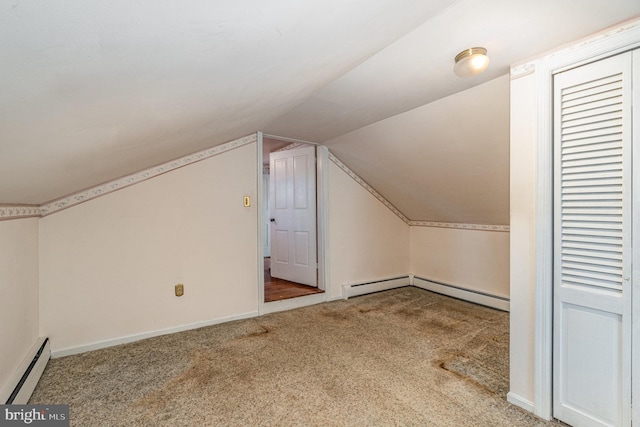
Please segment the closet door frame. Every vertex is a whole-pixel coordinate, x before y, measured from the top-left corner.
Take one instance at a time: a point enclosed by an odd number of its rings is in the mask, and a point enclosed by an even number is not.
[[[632,146],[635,150],[632,160],[632,182],[632,246],[637,249],[632,262],[632,276],[636,285],[635,293],[632,288],[632,321],[636,326],[632,328],[632,391],[632,419],[636,424],[640,424],[640,328],[639,324],[640,320],[640,285],[638,281],[640,277],[640,156],[640,124],[632,133]],[[640,123],[640,48],[633,51],[632,66],[633,70],[632,83],[634,88],[632,102],[635,107],[632,111],[632,121],[635,125]],[[633,374],[635,373],[637,380],[633,381]]]
[[[640,21],[635,21],[624,26],[611,29],[579,44],[559,51],[537,61],[525,64],[511,71],[529,72],[533,70],[536,76],[537,107],[536,146],[536,169],[538,174],[536,182],[535,291],[534,378],[534,413],[540,417],[549,420],[553,417],[553,275],[553,102],[553,77],[556,73],[605,58],[640,47]],[[634,381],[633,386],[633,420],[640,423],[640,381]],[[637,360],[640,356],[638,340],[634,339],[633,359]],[[638,313],[640,302],[639,296],[633,293],[634,314]],[[634,243],[639,242],[640,236],[634,228]],[[634,146],[638,146],[638,132],[634,132]],[[632,337],[639,338],[640,333],[635,329]],[[637,250],[633,261],[639,260]],[[634,262],[633,266],[637,269],[640,262]],[[634,174],[634,183],[638,178]],[[640,368],[637,362],[634,368]]]
[[[631,425],[631,388],[632,252],[631,248],[632,156],[632,50],[555,75],[554,133],[554,209],[555,213],[554,252],[554,417],[571,425]]]

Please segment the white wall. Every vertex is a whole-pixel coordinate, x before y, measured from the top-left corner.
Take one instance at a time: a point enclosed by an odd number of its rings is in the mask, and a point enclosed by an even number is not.
[[[0,403],[4,403],[15,387],[16,371],[38,337],[38,218],[29,218],[4,221],[0,221],[0,326],[0,384]]]
[[[329,234],[328,239],[329,261],[330,298],[341,297],[342,285],[403,276],[409,274],[409,226],[366,190],[332,162],[329,162]]]
[[[497,78],[447,97],[374,123],[325,142],[329,149],[365,181],[383,195],[411,220],[484,224],[508,224],[509,210],[509,75],[504,75]]]
[[[510,365],[510,392],[515,395],[532,403],[534,402],[534,337],[535,279],[535,230],[536,158],[536,107],[535,74],[530,74],[511,81],[511,143],[510,204],[510,232],[511,270]]]
[[[422,278],[502,297],[509,298],[509,233],[477,230],[429,227],[412,226],[410,232],[411,273]]]
[[[249,195],[256,202],[258,169],[255,142],[43,218],[40,225],[40,334],[50,336],[53,352],[86,346],[93,343],[237,316],[256,314],[258,309],[257,261],[257,202],[249,208],[243,207],[243,195]],[[174,286],[177,282],[185,285],[185,296],[174,296]]]

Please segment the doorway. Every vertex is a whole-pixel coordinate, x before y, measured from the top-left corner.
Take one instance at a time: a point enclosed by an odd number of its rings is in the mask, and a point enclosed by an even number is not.
[[[262,224],[264,276],[263,284],[263,302],[268,303],[324,293],[323,285],[318,282],[318,248],[317,193],[316,146],[274,137],[263,137],[262,144],[263,219]]]

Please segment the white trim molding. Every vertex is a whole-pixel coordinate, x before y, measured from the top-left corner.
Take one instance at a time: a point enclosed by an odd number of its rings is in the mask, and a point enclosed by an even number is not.
[[[46,216],[79,204],[136,184],[151,178],[254,142],[258,142],[258,134],[255,133],[163,164],[66,196],[40,205],[12,205],[0,206],[0,220],[6,220]],[[329,151],[327,150],[329,159],[371,194],[409,226],[431,227],[486,231],[509,232],[509,225],[451,223],[423,220],[410,220],[398,209]],[[289,140],[293,143],[277,151],[282,151],[313,143],[278,137],[283,140]]]
[[[595,45],[606,43],[608,39],[621,33],[626,33],[636,31],[640,25],[640,20],[635,19],[622,24],[605,30],[594,36],[589,37],[571,45],[566,47],[516,65],[511,66],[510,75],[512,80],[536,72],[536,64],[543,62],[552,62],[565,63],[564,58],[576,53],[580,56],[580,52],[590,50],[594,45],[596,50],[599,48]]]
[[[507,225],[498,225],[476,224],[455,223],[451,223],[428,221],[414,221],[412,220],[408,222],[410,226],[430,227],[443,228],[463,229],[468,230],[490,231],[499,232],[509,232],[511,228]]]
[[[238,320],[253,318],[259,316],[258,311],[253,311],[236,315],[199,322],[142,333],[125,336],[117,338],[104,340],[82,345],[74,346],[52,351],[51,358],[57,358],[110,347],[133,342],[149,338],[191,330]]]
[[[517,406],[529,412],[534,412],[535,405],[530,401],[512,392],[508,392],[507,397],[508,402]]]
[[[19,219],[37,217],[41,217],[40,207],[36,205],[8,205],[4,206],[0,206],[0,220]]]
[[[269,205],[265,195],[265,190],[264,186],[263,175],[258,172],[256,181],[257,197],[257,258],[258,262],[257,269],[257,277],[258,311],[259,315],[264,314],[263,310],[264,302],[264,273],[265,269],[264,265],[265,253],[264,237],[265,217],[265,206]],[[263,166],[263,151],[264,137],[262,132],[257,132],[256,153],[256,162],[257,170],[260,171]]]
[[[355,181],[359,184],[383,204],[403,221],[407,224],[409,224],[409,219],[399,210],[394,206],[385,198],[348,167],[332,153],[329,151],[328,157],[333,163],[341,169]]]
[[[40,216],[46,216],[59,211],[70,207],[136,184],[157,176],[171,171],[206,159],[257,141],[257,134],[252,134],[190,155],[188,155],[162,164],[91,188],[51,201],[40,206]]]
[[[531,74],[535,72],[535,64],[531,62],[512,67],[510,71],[510,79],[513,80]]]

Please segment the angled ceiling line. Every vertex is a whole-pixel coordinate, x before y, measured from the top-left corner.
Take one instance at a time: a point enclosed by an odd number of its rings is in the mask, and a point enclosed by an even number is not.
[[[421,220],[411,220],[407,217],[389,201],[357,174],[347,166],[334,154],[329,149],[329,159],[355,181],[382,203],[405,223],[410,226],[446,228],[485,231],[506,232],[510,232],[510,225],[505,225],[484,224],[472,223],[455,223]]]
[[[345,173],[377,199],[403,221],[408,225],[410,220],[398,209],[385,198],[358,175],[347,166],[329,150],[329,159],[338,167],[345,172]]]
[[[341,73],[337,75],[332,79],[320,85],[314,90],[304,99],[296,103],[290,108],[284,111],[280,117],[285,116],[298,108],[309,99],[312,98],[323,90],[331,85],[336,81],[350,73],[385,50],[389,48],[405,37],[416,31],[427,22],[438,17],[454,7],[464,0],[453,0],[444,7],[434,13],[429,15],[424,21],[416,23],[413,27],[405,31],[395,39],[390,41],[369,54],[362,57],[360,61],[357,61]],[[305,142],[305,143],[316,144],[318,143]]]
[[[257,141],[257,134],[254,133],[192,154],[131,174],[67,195],[39,205],[6,205],[0,206],[0,220],[21,219],[32,217],[44,217],[60,211],[134,185],[175,170],[227,152]]]
[[[64,209],[136,184],[166,173],[215,156],[257,141],[257,134],[254,133],[249,135],[170,161],[108,182],[46,203],[40,206],[42,216],[46,216]]]

